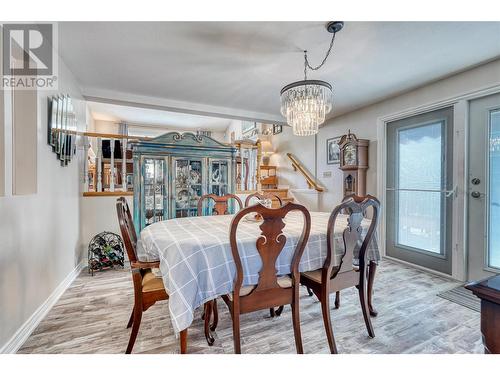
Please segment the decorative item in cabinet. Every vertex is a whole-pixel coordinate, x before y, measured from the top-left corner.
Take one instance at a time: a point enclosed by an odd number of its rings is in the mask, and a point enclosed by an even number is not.
[[[164,220],[166,207],[165,203],[166,193],[166,172],[166,161],[161,158],[144,158],[143,169],[144,167],[142,193],[143,199],[143,214],[145,226],[158,221]]]
[[[274,189],[277,188],[278,183],[277,179],[276,166],[265,165],[261,165],[260,168],[260,175],[262,188],[270,189]]]
[[[343,192],[344,196],[354,194],[362,196],[366,195],[366,172],[368,168],[368,150],[369,140],[363,139],[358,139],[354,134],[349,131],[347,135],[342,136],[339,142],[340,154],[340,168],[343,172]]]
[[[202,194],[203,168],[203,159],[196,159],[174,158],[173,164],[173,168],[175,175],[174,191],[173,195],[175,200],[175,217],[179,217],[196,216],[197,204],[199,198]]]
[[[197,202],[202,195],[211,193],[221,195],[234,192],[235,187],[236,165],[235,157],[236,150],[233,146],[221,143],[208,136],[201,134],[171,132],[149,140],[139,140],[130,142],[134,163],[134,222],[138,232],[146,226],[155,222],[167,219],[197,215]]]
[[[212,160],[211,163],[210,170],[209,193],[218,195],[222,196],[228,194],[227,188],[228,184],[228,165],[227,161],[221,160]]]

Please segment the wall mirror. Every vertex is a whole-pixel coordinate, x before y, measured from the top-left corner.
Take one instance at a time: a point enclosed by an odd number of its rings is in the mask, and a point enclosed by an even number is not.
[[[76,151],[77,121],[72,100],[69,95],[57,95],[48,99],[48,143],[52,148],[63,166],[67,165],[71,160]]]

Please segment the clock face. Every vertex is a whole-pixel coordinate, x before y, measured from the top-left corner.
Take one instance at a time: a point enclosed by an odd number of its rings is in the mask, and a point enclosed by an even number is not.
[[[356,165],[357,163],[356,146],[350,144],[345,146],[343,155],[344,157],[344,165]]]

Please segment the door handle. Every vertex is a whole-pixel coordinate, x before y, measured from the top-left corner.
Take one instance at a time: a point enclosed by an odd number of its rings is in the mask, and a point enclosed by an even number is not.
[[[475,198],[481,198],[479,197],[483,196],[487,195],[478,191],[472,191],[471,194],[472,197]]]

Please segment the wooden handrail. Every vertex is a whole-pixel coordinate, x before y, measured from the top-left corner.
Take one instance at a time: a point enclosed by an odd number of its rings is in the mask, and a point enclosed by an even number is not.
[[[309,187],[309,188],[313,188],[317,191],[322,193],[325,189],[325,188],[319,184],[317,182],[309,173],[303,166],[291,153],[287,153],[288,158],[290,159],[292,163],[292,167],[293,167],[295,171],[299,171],[304,177]]]
[[[97,138],[112,139],[119,139],[140,140],[148,140],[153,139],[150,137],[132,136],[116,134],[106,133],[85,132],[68,130],[56,129],[52,129],[52,132],[56,133],[57,132],[67,134],[78,135]]]

